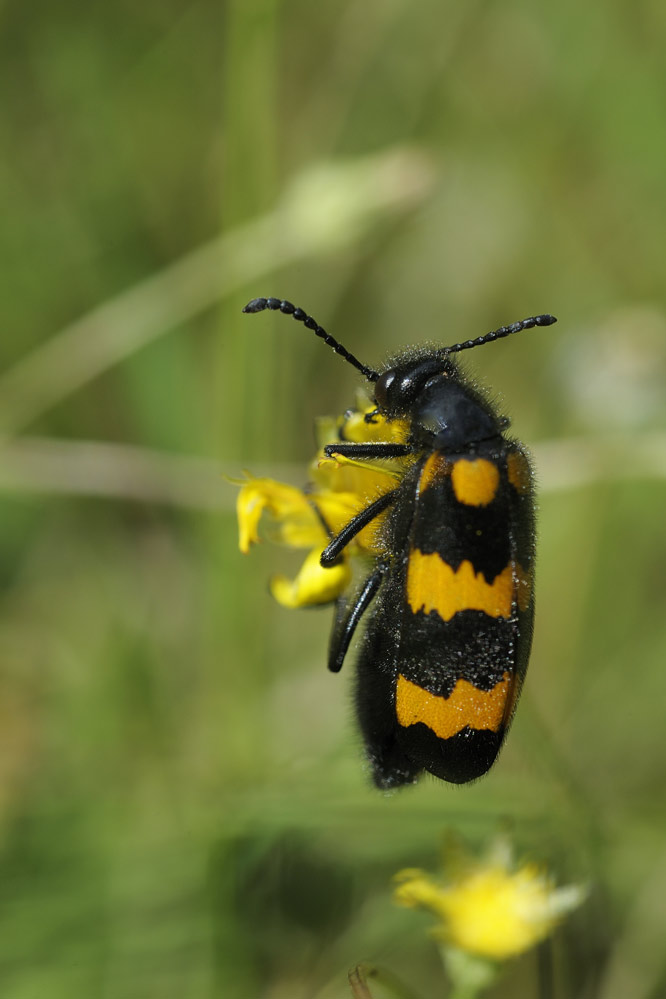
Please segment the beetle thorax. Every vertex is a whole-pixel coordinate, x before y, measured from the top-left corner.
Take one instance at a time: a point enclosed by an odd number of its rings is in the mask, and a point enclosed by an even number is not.
[[[489,407],[485,406],[480,398],[458,382],[440,374],[429,379],[411,408],[412,434],[415,440],[439,450],[456,451],[468,448],[474,444],[501,435],[499,423]]]

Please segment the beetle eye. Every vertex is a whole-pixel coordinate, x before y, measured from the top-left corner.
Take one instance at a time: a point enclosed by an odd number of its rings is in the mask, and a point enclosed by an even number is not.
[[[375,385],[375,400],[380,407],[385,408],[389,405],[388,397],[392,386],[396,379],[395,371],[389,370],[380,376]]]

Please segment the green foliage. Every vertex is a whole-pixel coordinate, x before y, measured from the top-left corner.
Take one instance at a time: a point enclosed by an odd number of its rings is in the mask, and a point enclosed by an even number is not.
[[[591,899],[561,932],[552,954],[556,996],[646,997],[663,990],[666,652],[663,506],[665,483],[664,124],[663,10],[661,5],[476,3],[390,1],[342,4],[268,0],[86,4],[3,4],[0,42],[3,337],[0,348],[0,975],[5,999],[103,996],[107,999],[343,999],[348,970],[364,960],[386,966],[423,997],[442,988],[437,953],[412,914],[391,908],[389,879],[400,866],[431,866],[445,827],[482,844],[508,821],[519,852],[547,861],[562,882],[589,882]],[[300,484],[313,449],[312,420],[353,404],[356,376],[313,337],[284,317],[252,319],[239,314],[247,298],[278,294],[309,310],[367,364],[376,364],[401,344],[428,339],[453,342],[537,312],[553,311],[560,323],[478,351],[466,363],[504,397],[518,435],[535,448],[544,490],[541,501],[536,640],[528,682],[507,748],[488,778],[461,790],[430,781],[391,797],[370,788],[351,719],[351,668],[334,678],[323,669],[329,612],[287,612],[271,603],[264,580],[287,567],[280,551],[238,554],[231,487],[218,473],[275,473]],[[543,970],[532,953],[509,967],[493,995],[537,995]]]

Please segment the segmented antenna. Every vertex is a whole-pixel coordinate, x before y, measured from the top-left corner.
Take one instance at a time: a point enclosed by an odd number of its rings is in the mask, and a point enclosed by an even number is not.
[[[477,338],[468,340],[443,349],[445,353],[459,352],[468,349],[505,337],[517,332],[534,327],[549,326],[557,322],[557,318],[549,314],[545,314],[534,317],[530,317],[518,322],[497,329]]]
[[[307,328],[311,330],[338,354],[356,368],[368,381],[375,382],[379,376],[378,372],[364,365],[341,344],[328,333],[310,316],[301,309],[294,306],[291,302],[270,297],[268,298],[256,298],[250,301],[243,309],[243,313],[257,313],[265,310],[280,311],[286,315],[290,315],[296,320],[303,323]]]

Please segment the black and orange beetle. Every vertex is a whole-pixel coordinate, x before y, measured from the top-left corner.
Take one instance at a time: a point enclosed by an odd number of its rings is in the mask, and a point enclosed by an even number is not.
[[[548,314],[531,317],[473,339],[442,348],[407,348],[378,372],[362,363],[303,311],[278,298],[256,298],[243,308],[247,314],[276,309],[304,324],[360,372],[373,388],[374,403],[365,420],[401,421],[408,427],[404,441],[334,442],[324,448],[325,455],[349,462],[404,461],[404,471],[395,485],[354,515],[331,539],[321,555],[322,567],[334,566],[352,539],[384,513],[379,552],[362,584],[337,599],[329,653],[329,669],[339,671],[359,622],[365,624],[357,662],[357,713],[376,785],[386,789],[413,782],[423,770],[458,785],[485,775],[496,758],[512,717],[528,664],[533,628],[533,569],[535,542],[534,489],[530,461],[521,443],[507,436],[508,421],[498,416],[488,399],[463,376],[452,355],[523,330],[553,324],[557,319]]]

